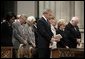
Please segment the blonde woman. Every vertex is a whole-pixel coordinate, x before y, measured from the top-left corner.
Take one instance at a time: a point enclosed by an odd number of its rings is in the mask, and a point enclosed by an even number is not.
[[[51,30],[53,34],[53,36],[51,40],[51,43],[50,48],[55,49],[53,48],[57,48],[57,45],[56,47],[58,40],[59,42],[61,37],[62,39],[61,35],[58,34],[56,35],[57,26],[56,28],[57,22],[54,16],[50,16],[49,21],[49,22],[51,26]]]
[[[69,41],[68,40],[68,36],[66,35],[68,35],[67,31],[65,31],[66,22],[65,19],[60,19],[58,22],[58,28],[56,32],[56,33],[61,35],[62,37],[58,43],[57,42],[57,47],[60,48],[69,48],[68,45]]]

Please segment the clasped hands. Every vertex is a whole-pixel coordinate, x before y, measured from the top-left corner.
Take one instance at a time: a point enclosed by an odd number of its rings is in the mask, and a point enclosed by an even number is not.
[[[60,34],[58,34],[54,36],[51,38],[51,41],[54,41],[59,42],[62,37]]]

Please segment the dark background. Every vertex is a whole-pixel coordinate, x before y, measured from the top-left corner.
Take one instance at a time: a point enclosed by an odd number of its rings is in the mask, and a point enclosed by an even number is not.
[[[1,6],[0,8],[1,8],[0,12],[1,10],[1,22],[3,20],[5,16],[8,12],[12,12],[16,14],[15,15],[17,14],[17,8],[16,10],[17,6],[17,2],[15,1],[2,1],[0,2]]]

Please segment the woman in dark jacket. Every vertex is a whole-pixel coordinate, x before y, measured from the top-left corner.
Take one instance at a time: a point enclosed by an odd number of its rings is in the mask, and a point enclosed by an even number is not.
[[[64,19],[60,19],[58,22],[58,29],[56,30],[56,34],[60,34],[62,37],[58,43],[57,41],[57,47],[60,48],[70,48],[68,46],[69,42],[68,39],[68,35],[67,31],[64,30],[65,26],[65,22]]]

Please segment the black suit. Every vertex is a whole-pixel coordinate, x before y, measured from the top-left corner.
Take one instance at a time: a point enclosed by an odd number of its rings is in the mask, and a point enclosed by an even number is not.
[[[2,23],[1,24],[1,46],[13,46],[12,43],[12,30],[13,30],[11,25],[8,25],[10,24],[6,21]]]
[[[48,57],[49,59],[50,55],[49,44],[52,36],[53,34],[51,31],[50,25],[43,17],[39,19],[37,25],[38,37],[37,42],[37,46],[39,54],[39,58],[41,58]]]
[[[35,43],[36,47],[34,48],[35,50],[33,56],[34,58],[38,58],[37,46],[37,41],[38,37],[37,30],[37,26],[36,25],[34,26],[33,24],[33,29],[35,37]]]
[[[37,27],[37,25],[34,26],[33,24],[33,30],[35,37],[35,44],[37,45],[37,41],[36,41],[38,38]],[[37,47],[38,46],[36,46],[36,47]]]
[[[56,34],[60,34],[62,37],[58,43],[57,41],[57,47],[60,48],[66,48],[66,46],[69,46],[69,42],[70,43],[68,39],[68,33],[65,29],[64,31],[59,29],[59,27],[56,31]]]
[[[77,44],[77,38],[79,38],[80,40],[81,36],[78,26],[75,26],[76,27],[74,28],[75,27],[69,22],[66,26],[65,30],[67,30],[69,34],[68,33],[68,38],[70,42],[70,48],[76,48]],[[76,29],[75,31],[75,28],[77,28]]]

